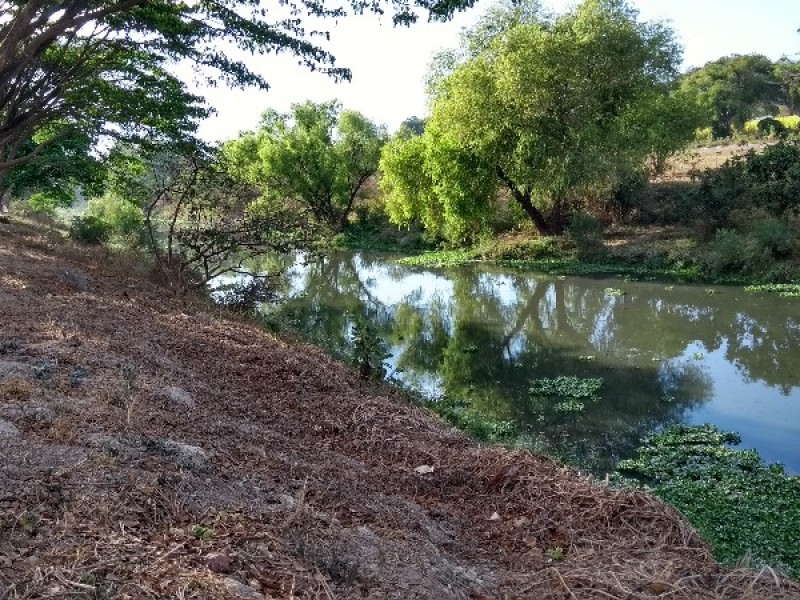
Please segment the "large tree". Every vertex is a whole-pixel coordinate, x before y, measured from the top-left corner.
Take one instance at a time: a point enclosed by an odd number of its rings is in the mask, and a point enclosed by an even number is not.
[[[565,204],[586,191],[611,188],[618,177],[641,165],[655,153],[667,153],[682,147],[691,136],[695,125],[691,109],[682,117],[683,98],[673,93],[681,53],[670,28],[658,23],[640,23],[635,12],[621,0],[586,0],[573,11],[551,18],[532,6],[512,5],[504,11],[494,11],[465,36],[461,49],[435,64],[436,76],[429,81],[433,110],[421,140],[397,138],[388,147],[382,165],[390,212],[397,222],[416,215],[428,224],[441,223],[440,232],[457,239],[486,214],[492,200],[502,189],[509,193],[542,234],[558,233],[562,229]],[[412,163],[411,154],[416,152],[422,173],[394,168]]]
[[[288,200],[300,202],[310,210],[319,222],[336,231],[341,231],[345,226],[356,198],[369,178],[377,169],[381,149],[386,137],[385,131],[356,111],[343,111],[337,102],[318,103],[306,102],[293,105],[290,113],[282,114],[272,110],[265,112],[259,130],[245,135],[227,144],[226,154],[237,171],[247,180],[260,188],[265,197],[275,201]]]
[[[769,58],[761,55],[733,55],[720,58],[688,73],[682,81],[682,87],[686,92],[696,96],[700,104],[704,107],[715,138],[731,137],[735,129],[741,129],[747,120],[759,114],[774,114],[778,104],[785,102],[784,82],[778,79],[773,63]]]
[[[159,143],[192,135],[198,119],[207,114],[201,99],[188,93],[181,82],[169,72],[167,65],[189,60],[210,83],[269,87],[262,76],[253,71],[237,50],[252,54],[290,52],[309,68],[325,70],[334,77],[349,78],[349,70],[334,65],[334,57],[316,42],[328,37],[310,24],[343,17],[350,12],[381,12],[388,7],[396,23],[412,23],[417,17],[417,7],[434,19],[447,18],[453,11],[470,5],[475,0],[350,0],[340,3],[327,0],[297,0],[269,3],[256,0],[201,0],[190,2],[167,0],[0,0],[0,192],[9,169],[35,159],[62,135],[88,134],[95,140],[106,134],[137,142]],[[28,144],[42,128],[59,129],[48,144]]]

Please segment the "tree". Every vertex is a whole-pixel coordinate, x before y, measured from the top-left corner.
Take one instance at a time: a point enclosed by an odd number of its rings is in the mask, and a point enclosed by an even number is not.
[[[493,12],[462,40],[461,61],[428,88],[433,92],[431,116],[421,143],[397,138],[386,150],[403,156],[399,146],[411,142],[420,157],[423,176],[398,173],[389,157],[383,164],[390,212],[398,223],[413,215],[432,223],[441,214],[448,237],[468,235],[469,227],[488,213],[491,201],[501,189],[508,192],[543,235],[562,231],[567,204],[586,190],[609,190],[619,176],[641,166],[652,153],[669,153],[682,147],[692,136],[695,125],[690,118],[671,124],[670,119],[682,109],[685,99],[673,93],[681,54],[670,29],[658,23],[638,23],[635,12],[620,0],[585,0],[576,10],[557,17],[547,17],[537,10],[513,5],[511,18]],[[429,186],[413,199],[403,190],[411,180]]]
[[[260,129],[256,132],[247,134],[227,145],[225,151],[234,168],[249,182],[259,186],[264,196],[272,201],[289,200],[300,202],[308,208],[319,222],[338,232],[345,227],[354,202],[368,179],[376,171],[381,149],[386,137],[385,131],[355,111],[343,111],[337,102],[318,103],[306,102],[293,105],[289,114],[282,114],[272,110],[264,112]]]
[[[240,273],[242,264],[251,258],[270,252],[283,253],[312,246],[317,236],[313,224],[301,214],[260,200],[258,190],[234,177],[220,152],[198,152],[179,155],[166,151],[142,155],[123,148],[116,151],[113,163],[111,191],[124,197],[141,208],[149,248],[166,279],[176,291],[182,292],[188,287],[202,287],[217,276],[228,273]]]
[[[447,19],[454,11],[471,5],[475,0],[416,0],[412,3],[396,0],[352,0],[341,5],[321,0],[292,0],[265,9],[258,0],[215,0],[192,2],[159,0],[0,0],[0,193],[6,188],[3,182],[10,169],[35,159],[62,136],[78,131],[89,136],[95,144],[104,134],[139,143],[160,143],[193,135],[197,120],[208,114],[201,98],[188,93],[182,82],[169,73],[165,65],[189,60],[212,85],[220,81],[230,85],[268,88],[268,83],[231,49],[253,54],[290,52],[310,69],[320,69],[337,78],[349,79],[349,70],[335,66],[334,57],[314,40],[327,38],[328,33],[307,26],[306,17],[337,19],[347,15],[346,7],[355,12],[391,10],[395,24],[410,24],[418,18],[417,7],[426,11],[431,19]],[[50,142],[31,146],[27,143],[42,129],[51,130]]]
[[[784,101],[784,92],[781,81],[776,78],[773,63],[766,56],[755,54],[751,55],[733,55],[718,59],[688,73],[681,82],[684,91],[695,96],[706,111],[714,139],[730,137],[735,129],[742,129],[747,120],[759,114],[774,113],[777,109],[777,105]]]
[[[403,120],[398,130],[405,130],[413,135],[421,135],[424,133],[425,125],[425,119],[424,119],[414,115]]]
[[[790,114],[795,115],[800,111],[800,62],[791,60],[787,57],[783,57],[774,64],[774,76],[780,83],[783,89],[783,98],[786,104]]]

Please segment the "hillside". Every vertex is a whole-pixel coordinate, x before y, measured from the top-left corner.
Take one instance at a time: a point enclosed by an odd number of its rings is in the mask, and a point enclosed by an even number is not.
[[[353,370],[328,358],[318,349],[274,337],[199,300],[179,302],[147,277],[146,269],[136,261],[69,244],[26,224],[0,224],[0,599],[43,598],[533,598],[537,599],[744,598],[800,598],[800,585],[782,580],[771,571],[727,570],[717,566],[705,545],[677,513],[646,494],[611,490],[557,464],[522,451],[480,447],[424,410],[404,403],[389,390],[366,387]]]

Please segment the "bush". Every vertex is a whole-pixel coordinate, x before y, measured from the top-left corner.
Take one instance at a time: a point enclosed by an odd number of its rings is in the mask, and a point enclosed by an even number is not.
[[[41,193],[35,193],[27,199],[24,205],[24,211],[31,214],[52,219],[56,217],[56,209],[61,205],[58,201],[47,194]]]
[[[602,223],[593,216],[585,212],[577,212],[571,218],[567,230],[568,237],[575,247],[577,251],[578,259],[584,261],[602,259],[605,255],[605,247],[603,243],[604,227]]]
[[[499,240],[485,248],[481,248],[481,254],[483,258],[492,260],[509,261],[540,260],[552,260],[563,259],[568,252],[560,238],[554,237],[538,237],[533,239],[526,239],[521,241],[513,240]]]
[[[75,240],[88,244],[96,245],[104,243],[110,238],[112,231],[111,225],[102,219],[91,215],[73,218],[70,230],[70,237]]]
[[[744,238],[734,230],[723,229],[716,232],[713,239],[707,246],[704,254],[701,259],[708,274],[713,275],[721,275],[738,273],[742,272],[746,263],[746,246]]]
[[[800,130],[800,116],[794,115],[789,116],[785,116],[777,117],[776,120],[780,122],[787,130],[794,131]]]
[[[696,130],[694,136],[696,141],[708,142],[712,141],[713,137],[712,132],[712,127],[705,127],[704,128],[700,128]]]
[[[113,235],[126,238],[135,244],[141,240],[144,233],[144,219],[142,210],[139,206],[113,193],[108,193],[103,196],[91,199],[88,206],[87,215],[103,221],[108,224]]]
[[[781,141],[764,149],[761,153],[751,151],[744,155],[730,159],[721,167],[705,174],[696,196],[698,207],[708,217],[715,221],[718,226],[722,227],[731,225],[730,216],[737,210],[762,209],[772,217],[786,217],[789,212],[800,207],[800,147],[797,143]]]

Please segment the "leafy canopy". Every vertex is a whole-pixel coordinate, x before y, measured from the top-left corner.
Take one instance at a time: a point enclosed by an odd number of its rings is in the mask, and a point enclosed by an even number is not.
[[[574,10],[557,17],[546,16],[536,5],[512,6],[492,11],[463,37],[462,48],[434,66],[435,74],[428,82],[433,110],[421,141],[398,135],[387,147],[382,166],[390,213],[398,223],[417,216],[429,227],[439,222],[439,232],[452,239],[468,237],[491,208],[491,201],[500,190],[505,188],[543,234],[559,232],[563,225],[561,213],[568,199],[573,199],[586,190],[609,189],[620,175],[641,167],[649,156],[673,152],[689,141],[696,123],[691,110],[678,121],[686,99],[673,91],[681,54],[671,30],[660,23],[638,23],[636,12],[619,0],[586,0]],[[415,172],[406,168],[415,162],[421,165]]]
[[[293,105],[289,113],[284,114],[271,110],[264,113],[260,129],[226,144],[225,152],[235,171],[246,180],[258,186],[263,196],[273,202],[296,201],[308,208],[320,223],[338,232],[344,228],[355,201],[369,177],[376,171],[381,149],[386,137],[386,132],[358,112],[342,110],[336,101],[324,103],[307,102]]]
[[[350,77],[348,69],[336,66],[334,57],[319,44],[329,36],[323,29],[325,22],[354,13],[390,11],[396,24],[409,24],[426,12],[431,19],[447,19],[454,11],[471,5],[474,0],[351,0],[341,3],[324,0],[291,0],[267,3],[256,0],[203,0],[191,2],[159,0],[0,0],[0,165],[0,182],[9,169],[34,159],[45,150],[40,145],[25,146],[40,129],[57,126],[67,135],[77,132],[87,135],[95,142],[108,135],[134,142],[156,144],[192,137],[197,121],[208,114],[202,99],[187,92],[183,83],[171,74],[166,66],[186,60],[196,66],[198,75],[208,83],[267,88],[268,82],[242,56],[286,52],[295,55],[301,64],[344,80]]]

